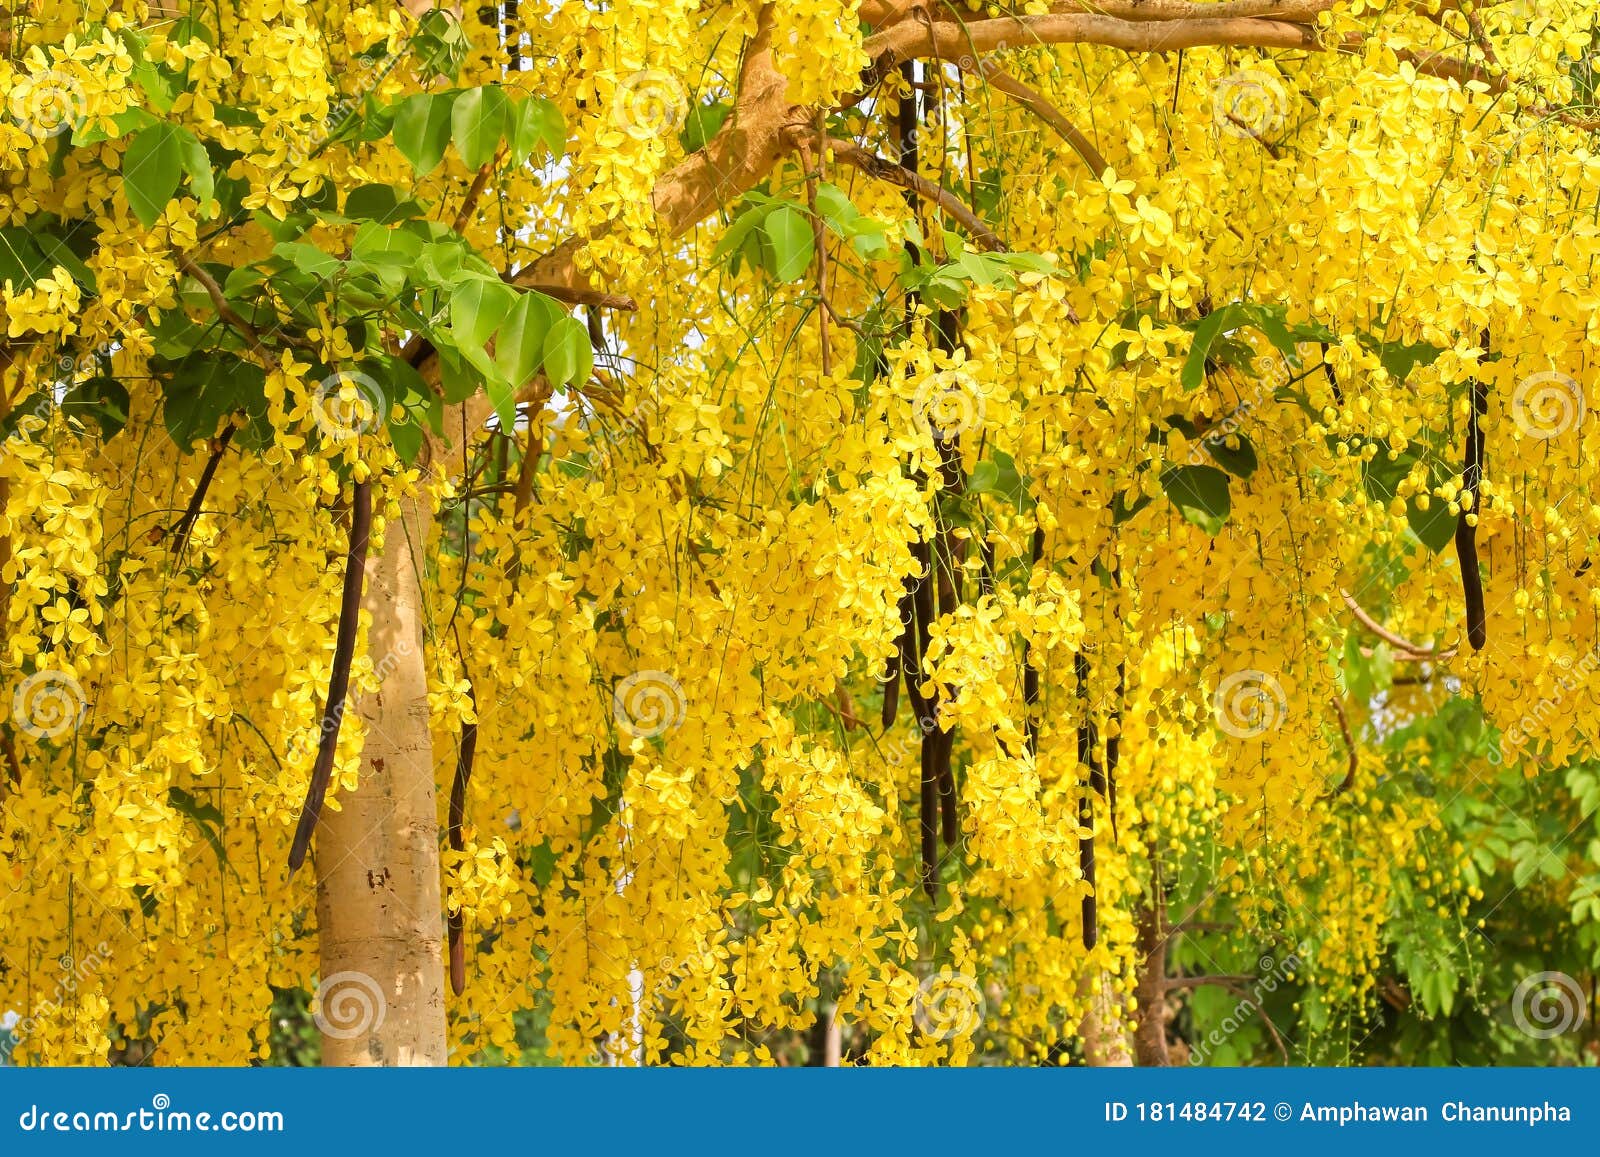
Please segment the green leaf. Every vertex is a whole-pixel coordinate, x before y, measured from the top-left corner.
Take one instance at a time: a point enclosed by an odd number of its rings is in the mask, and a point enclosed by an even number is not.
[[[1220,336],[1246,325],[1251,325],[1260,330],[1293,367],[1301,364],[1297,346],[1301,342],[1333,340],[1334,335],[1324,327],[1315,324],[1290,327],[1287,323],[1285,306],[1233,301],[1218,308],[1197,322],[1186,324],[1195,334],[1179,379],[1186,390],[1197,389],[1204,382],[1206,361]]]
[[[132,78],[146,96],[150,104],[164,114],[171,111],[183,86],[180,76],[164,66],[153,63],[145,58],[143,47],[133,53]]]
[[[831,183],[823,182],[818,184],[815,197],[817,211],[830,228],[842,236],[848,235],[848,226],[860,219],[860,212],[843,191]]]
[[[1252,443],[1242,434],[1234,433],[1227,435],[1213,433],[1202,441],[1211,458],[1231,474],[1242,479],[1248,479],[1258,467],[1258,459]],[[1229,440],[1237,442],[1236,448],[1228,446]]]
[[[779,205],[766,216],[761,225],[761,232],[771,249],[766,252],[769,272],[780,282],[793,281],[802,276],[809,267],[814,255],[814,235],[812,226],[803,213],[788,205]]]
[[[468,168],[475,171],[493,160],[501,142],[511,127],[509,98],[498,84],[466,90],[455,100],[451,115],[452,139],[456,150]]]
[[[559,158],[566,152],[566,123],[558,105],[544,98],[531,97],[516,105],[512,113],[509,137],[511,144],[511,159],[518,165],[532,156],[537,145],[543,143],[553,157]]]
[[[412,50],[424,71],[454,79],[465,61],[471,46],[458,19],[445,8],[431,8],[422,16],[412,41]]]
[[[1231,510],[1228,475],[1215,467],[1200,465],[1186,465],[1167,469],[1160,478],[1164,492],[1185,519],[1212,535],[1219,533]]]
[[[99,426],[104,439],[111,439],[124,427],[128,419],[130,400],[129,392],[117,379],[103,375],[90,378],[69,390],[61,400],[61,409],[69,416],[76,414],[92,419]]]
[[[555,305],[541,295],[532,292],[522,294],[499,328],[495,338],[495,364],[513,393],[533,377],[543,361],[545,338],[557,320]],[[514,417],[514,406],[507,410],[510,402],[497,399],[496,404],[503,423],[509,424]]]
[[[720,261],[734,254],[741,249],[747,239],[775,207],[769,203],[756,205],[739,214],[733,221],[715,247],[712,256],[713,261]]]
[[[143,108],[133,107],[111,117],[86,119],[74,129],[70,142],[75,146],[95,145],[113,137],[103,126],[103,122],[109,121],[118,130],[115,136],[124,137],[157,123],[157,118]]]
[[[1396,342],[1385,343],[1368,335],[1359,335],[1359,339],[1366,348],[1378,351],[1381,363],[1394,382],[1402,384],[1416,368],[1430,366],[1443,354],[1444,350],[1425,342],[1413,343]]]
[[[34,281],[50,275],[52,265],[44,257],[37,246],[35,235],[24,227],[2,227],[0,231],[0,281],[11,280],[18,290],[32,285]]]
[[[425,439],[425,431],[418,421],[408,411],[404,417],[398,420],[390,416],[387,422],[391,442],[402,461],[409,465],[414,464]]]
[[[404,264],[414,262],[420,255],[425,242],[413,232],[389,226],[379,222],[368,222],[358,229],[351,248],[352,258],[381,262],[387,259]]]
[[[187,452],[196,440],[213,436],[225,415],[243,411],[255,422],[265,421],[265,370],[226,351],[207,350],[186,358],[163,383],[164,399],[163,418],[169,434],[180,449]],[[152,372],[160,376],[162,367],[152,358]]]
[[[421,206],[392,185],[376,183],[368,183],[352,189],[348,195],[341,215],[348,220],[360,221],[371,220],[387,224],[420,216],[424,213]]]
[[[92,271],[76,253],[60,238],[45,232],[33,232],[32,238],[50,265],[65,268],[80,285],[92,293],[98,292],[96,279]]]
[[[720,130],[732,111],[732,105],[725,102],[715,102],[696,106],[690,109],[679,135],[681,143],[686,153],[692,153],[701,149]]]
[[[587,381],[592,370],[593,360],[589,336],[586,327],[570,315],[559,319],[550,329],[544,343],[543,364],[545,374],[554,389],[572,384],[581,385]]]
[[[1150,495],[1140,492],[1132,502],[1128,501],[1126,493],[1118,493],[1114,498],[1112,503],[1113,525],[1122,525],[1130,520],[1153,501]]]
[[[1408,502],[1407,513],[1408,525],[1417,538],[1434,553],[1438,553],[1453,540],[1459,521],[1459,516],[1450,513],[1448,504],[1435,496],[1431,498],[1428,510],[1422,510],[1414,499]]]
[[[1029,492],[1027,479],[1021,475],[1012,456],[1004,451],[992,450],[988,457],[978,462],[967,482],[966,489],[969,494],[992,494],[1004,498],[1019,509],[1025,509],[1034,505]]]
[[[1386,506],[1394,500],[1399,486],[1410,474],[1413,467],[1427,450],[1418,443],[1410,443],[1406,450],[1397,455],[1392,456],[1386,445],[1381,446],[1377,454],[1363,465],[1363,488],[1369,499]]]
[[[387,353],[377,353],[363,359],[358,365],[359,370],[377,382],[384,395],[384,400],[389,403],[402,402],[409,398],[424,398],[432,394],[418,370],[403,358]]]
[[[1238,315],[1235,306],[1228,305],[1214,310],[1194,324],[1194,334],[1190,350],[1180,374],[1180,381],[1186,392],[1201,387],[1205,378],[1205,364],[1213,342],[1224,330],[1234,328],[1238,323]]]
[[[469,276],[459,281],[452,287],[449,306],[449,324],[452,335],[461,347],[482,350],[489,339],[518,303],[518,295],[515,290],[496,278]]]
[[[153,227],[178,188],[184,167],[183,147],[176,126],[160,122],[142,130],[131,139],[122,161],[122,172],[124,191],[132,211],[146,228]]]
[[[173,786],[167,790],[167,803],[176,811],[191,820],[211,847],[221,866],[230,867],[221,834],[224,826],[224,816],[218,808],[210,804],[200,804],[195,796],[181,787]]]
[[[300,271],[320,280],[330,279],[338,272],[343,263],[314,245],[304,242],[285,242],[274,246],[273,255],[286,261]]]
[[[459,94],[449,92],[438,94],[420,94],[411,96],[401,103],[394,118],[393,137],[395,145],[411,164],[417,176],[426,176],[440,164],[451,139],[453,105]]]
[[[203,144],[189,131],[180,127],[175,130],[180,151],[182,168],[189,175],[191,192],[205,209],[215,196],[215,184],[210,158]],[[203,212],[202,216],[210,216],[209,212]]]

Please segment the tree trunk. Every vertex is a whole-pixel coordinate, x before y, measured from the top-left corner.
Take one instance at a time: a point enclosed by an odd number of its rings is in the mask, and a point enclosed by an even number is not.
[[[378,693],[356,697],[354,709],[367,727],[358,790],[338,795],[339,811],[325,811],[315,836],[321,973],[317,1022],[323,1037],[324,1066],[443,1065],[446,1060],[439,843],[423,645],[422,602],[417,562],[426,546],[432,518],[425,496],[401,500],[401,518],[388,522],[382,548],[368,557],[363,607],[370,616],[368,651],[382,683]]]
[[[1085,1064],[1094,1067],[1130,1067],[1133,1063],[1127,1032],[1116,1010],[1117,994],[1113,978],[1109,971],[1102,970],[1096,979],[1086,974],[1080,986],[1080,993],[1088,998],[1088,1006],[1081,1020],[1079,1030]],[[1099,980],[1099,992],[1094,992],[1093,979]]]
[[[1147,905],[1141,905],[1137,913],[1138,953],[1142,962],[1138,969],[1136,985],[1137,1016],[1134,1037],[1135,1059],[1140,1066],[1167,1066],[1171,1064],[1167,1039],[1166,967],[1168,932],[1166,928],[1165,907],[1158,878],[1153,897]]]

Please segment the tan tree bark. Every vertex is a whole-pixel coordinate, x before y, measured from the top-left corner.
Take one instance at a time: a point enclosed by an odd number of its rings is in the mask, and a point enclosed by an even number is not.
[[[401,517],[388,523],[382,546],[368,557],[363,608],[370,616],[368,653],[382,678],[378,692],[354,697],[354,710],[367,728],[358,788],[337,797],[339,810],[324,812],[315,837],[321,972],[319,1024],[323,1037],[324,1066],[444,1065],[446,1058],[439,841],[423,643],[422,597],[418,571],[433,520],[425,494],[402,500]]]
[[[1080,1023],[1079,1032],[1085,1065],[1095,1067],[1132,1067],[1133,1055],[1125,1023],[1117,1014],[1118,995],[1112,973],[1103,970],[1097,975],[1086,975],[1080,986],[1080,994],[1087,998],[1088,1004]],[[1098,991],[1095,990],[1094,980],[1098,980]]]

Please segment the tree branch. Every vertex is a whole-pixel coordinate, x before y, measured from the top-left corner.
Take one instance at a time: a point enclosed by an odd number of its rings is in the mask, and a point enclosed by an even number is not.
[[[933,57],[956,63],[964,69],[988,70],[980,55],[995,51],[1056,44],[1083,43],[1110,46],[1130,52],[1164,52],[1203,46],[1228,46],[1297,49],[1318,49],[1317,31],[1306,25],[1259,18],[1212,19],[1206,18],[1159,21],[1133,21],[1095,14],[1050,15],[1023,17],[1004,17],[973,22],[901,23],[868,38],[862,48],[873,62],[863,80],[873,84],[901,61],[918,57]]]
[[[1340,595],[1360,625],[1370,633],[1396,650],[1403,653],[1402,658],[1420,661],[1447,660],[1457,654],[1454,648],[1438,651],[1430,646],[1421,646],[1386,628],[1364,609],[1348,591],[1340,589]]]
[[[1047,100],[1036,90],[1013,77],[1002,69],[986,69],[983,74],[991,86],[1016,100],[1053,128],[1089,167],[1093,176],[1100,177],[1110,166],[1104,157],[1088,138],[1057,108]]]
[[[859,169],[871,176],[899,186],[936,205],[961,224],[984,249],[991,251],[1005,251],[1008,247],[973,211],[951,193],[911,170],[872,153],[849,141],[828,137],[823,142],[836,159]]]

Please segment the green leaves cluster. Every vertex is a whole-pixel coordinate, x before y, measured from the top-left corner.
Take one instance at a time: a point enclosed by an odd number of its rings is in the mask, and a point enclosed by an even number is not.
[[[1197,321],[1184,324],[1193,332],[1193,341],[1180,375],[1181,383],[1186,390],[1194,390],[1204,382],[1207,361],[1216,349],[1229,363],[1248,365],[1254,352],[1227,336],[1246,325],[1258,329],[1293,368],[1298,369],[1302,363],[1298,348],[1301,343],[1320,343],[1338,340],[1331,331],[1317,324],[1288,325],[1285,306],[1242,302],[1232,302],[1219,307]]]
[[[908,291],[918,293],[928,305],[947,310],[960,309],[972,286],[1012,288],[1019,272],[1052,274],[1061,272],[1055,264],[1039,254],[1020,252],[982,253],[969,249],[960,234],[950,230],[941,230],[945,260],[939,259],[913,226],[906,229],[912,246],[903,255],[901,283]]]
[[[136,132],[130,139],[122,160],[123,188],[131,209],[146,229],[154,225],[187,175],[190,191],[202,206],[202,217],[211,215],[207,209],[215,194],[215,185],[209,156],[204,146],[189,130],[166,121],[154,121]]]
[[[393,112],[393,141],[420,178],[436,170],[451,145],[467,168],[476,170],[493,161],[504,142],[511,164],[525,163],[541,146],[554,158],[563,156],[566,146],[566,128],[560,109],[551,101],[538,97],[517,98],[499,84],[409,96]]]
[[[459,235],[439,223],[419,218],[420,207],[389,185],[366,185],[350,191],[341,210],[327,210],[319,219],[348,222],[366,211],[401,220],[367,219],[357,229],[347,257],[329,253],[308,239],[301,222],[283,223],[270,259],[249,267],[206,266],[233,310],[258,332],[298,334],[318,325],[324,312],[347,330],[359,356],[353,365],[336,367],[377,383],[392,442],[404,458],[413,459],[429,426],[437,431],[442,406],[486,389],[504,425],[514,424],[516,390],[540,372],[557,388],[583,383],[593,368],[587,330],[547,295],[510,287]],[[214,432],[224,415],[242,413],[248,420],[243,439],[266,438],[262,371],[244,358],[245,339],[229,330],[191,322],[180,310],[166,315],[156,331],[157,370],[166,390],[166,424],[175,441],[186,447]],[[414,333],[436,348],[442,370],[441,393],[436,395],[407,361],[384,351],[383,333]],[[209,311],[209,298],[198,284],[185,283],[179,299]],[[312,373],[331,377],[336,368],[315,366]]]

